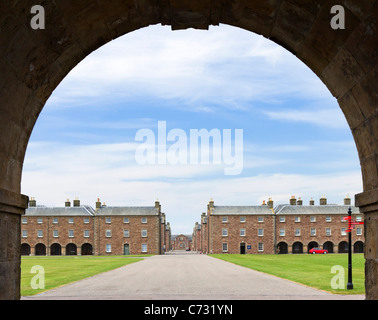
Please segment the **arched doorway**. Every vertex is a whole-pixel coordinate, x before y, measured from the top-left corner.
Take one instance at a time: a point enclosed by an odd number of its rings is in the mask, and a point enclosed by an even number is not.
[[[329,254],[330,253],[334,253],[334,246],[332,242],[330,241],[328,241],[323,244],[323,249],[327,250]]]
[[[29,244],[25,243],[21,244],[21,252],[20,252],[22,256],[29,256],[31,253],[31,249]]]
[[[283,242],[281,242],[277,244],[277,253],[280,254],[288,254],[288,247],[287,243]]]
[[[93,250],[92,245],[88,243],[84,243],[81,247],[81,255],[91,255],[93,254]]]
[[[338,248],[338,253],[348,253],[348,243],[345,241],[343,241],[339,243]]]
[[[0,199],[3,210],[0,219],[6,217],[8,223],[0,225],[5,230],[18,230],[20,217],[27,205],[28,198],[20,194],[20,185],[24,155],[33,126],[48,97],[68,72],[90,52],[121,35],[146,26],[159,23],[172,26],[172,30],[190,28],[207,29],[209,25],[229,24],[260,34],[280,44],[294,54],[313,70],[326,85],[338,101],[352,131],[360,157],[364,192],[356,196],[356,204],[366,216],[366,257],[367,299],[378,298],[378,276],[375,271],[378,267],[377,232],[378,218],[378,168],[377,155],[378,145],[377,104],[378,68],[376,59],[377,35],[373,30],[377,29],[377,2],[353,0],[343,2],[348,28],[341,30],[330,28],[331,3],[326,2],[315,5],[311,2],[258,0],[253,2],[241,0],[209,1],[192,0],[172,4],[164,1],[142,2],[139,6],[120,0],[110,2],[92,2],[89,6],[78,1],[68,4],[61,2],[44,2],[45,9],[49,16],[48,21],[54,21],[53,25],[60,28],[51,28],[48,32],[30,29],[30,8],[25,8],[25,3],[21,2],[11,6],[3,6],[0,17],[0,24],[4,27],[0,37],[0,46],[3,59],[0,63],[1,74],[7,75],[0,79],[1,112],[0,134],[2,138],[0,176]],[[20,261],[20,248],[13,245],[20,242],[20,236],[16,234],[6,239],[5,247],[14,248],[13,260],[6,271],[8,281],[19,281],[19,271],[16,267]],[[0,298],[19,298],[19,289],[0,291]],[[5,257],[0,257],[2,263]]]
[[[309,243],[308,246],[308,251],[307,251],[308,253],[310,249],[311,251],[311,249],[319,246],[317,242],[313,241]]]
[[[40,243],[35,246],[35,255],[38,256],[45,256],[46,254],[46,246],[44,244]]]
[[[300,242],[295,242],[294,244],[293,242],[292,249],[292,253],[295,254],[302,254],[303,252],[303,244]]]
[[[66,255],[77,255],[77,246],[75,244],[71,243],[70,243],[66,245]]]
[[[61,255],[61,245],[57,243],[55,243],[50,246],[50,255]]]
[[[364,253],[364,245],[362,241],[356,241],[353,246],[353,252],[356,253]]]

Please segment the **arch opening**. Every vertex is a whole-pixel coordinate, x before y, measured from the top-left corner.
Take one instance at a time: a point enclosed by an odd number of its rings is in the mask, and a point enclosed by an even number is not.
[[[377,215],[378,192],[377,137],[377,64],[374,53],[378,42],[376,34],[367,30],[375,30],[376,24],[377,7],[375,2],[348,1],[344,3],[350,27],[339,33],[329,30],[329,4],[315,6],[295,1],[285,1],[280,6],[275,2],[258,1],[251,5],[241,1],[227,2],[194,2],[173,5],[144,3],[140,8],[123,1],[115,1],[106,6],[100,1],[87,8],[80,3],[68,5],[52,3],[46,5],[51,18],[61,27],[42,34],[32,33],[28,28],[29,17],[25,17],[23,4],[16,4],[14,8],[4,8],[0,22],[5,28],[0,40],[2,45],[1,73],[8,77],[0,79],[0,87],[3,93],[1,106],[4,116],[0,119],[2,143],[1,162],[0,199],[3,209],[0,219],[7,219],[6,227],[13,226],[13,230],[19,230],[20,217],[27,205],[27,197],[20,195],[20,185],[23,161],[29,137],[36,120],[47,99],[58,84],[75,65],[96,48],[125,33],[156,23],[170,24],[174,30],[191,27],[207,29],[209,25],[228,24],[261,34],[275,41],[292,52],[312,69],[327,86],[337,99],[352,131],[358,150],[361,166],[364,192],[356,197],[356,204],[366,214],[366,256],[367,298],[378,297],[378,277],[374,271],[377,267]],[[1,264],[7,263],[9,270],[17,270],[20,250],[9,244],[20,242],[16,233],[1,245],[13,247],[17,254],[1,258]],[[7,292],[1,292],[2,297],[19,297],[19,289],[13,283]],[[18,278],[15,274],[9,281],[13,282]],[[119,18],[123,11],[125,19]]]

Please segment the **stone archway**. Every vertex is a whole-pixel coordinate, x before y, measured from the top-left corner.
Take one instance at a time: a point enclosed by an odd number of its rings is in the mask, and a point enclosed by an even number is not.
[[[20,194],[20,184],[24,156],[31,132],[39,114],[52,92],[67,73],[91,52],[115,38],[135,30],[154,24],[171,25],[173,30],[189,28],[207,29],[209,25],[227,24],[257,33],[276,42],[293,53],[317,74],[338,101],[352,131],[358,151],[361,165],[364,192],[356,196],[356,204],[365,215],[366,298],[371,299],[378,298],[378,121],[378,38],[377,34],[378,2],[371,0],[338,0],[345,10],[346,29],[333,30],[330,26],[332,4],[328,1],[278,0],[193,0],[189,1],[167,0],[119,0],[107,1],[103,0],[61,1],[27,1],[0,1],[0,16],[0,133],[0,274],[8,276],[0,276],[0,298],[15,299],[20,298],[20,216],[27,206],[28,198]],[[46,17],[44,30],[33,30],[30,25],[31,16],[30,9],[39,2],[44,7]]]

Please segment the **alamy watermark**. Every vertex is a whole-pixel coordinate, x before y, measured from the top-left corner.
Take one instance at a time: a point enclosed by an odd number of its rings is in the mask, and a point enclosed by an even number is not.
[[[341,290],[345,289],[345,270],[343,266],[339,265],[333,265],[331,269],[331,273],[336,275],[332,277],[330,284],[332,289],[337,290],[341,289]]]
[[[30,13],[35,15],[31,18],[30,24],[31,28],[35,30],[41,29],[45,29],[45,8],[41,5],[33,5],[31,8]],[[331,19],[330,24],[332,29],[336,30],[339,29],[345,29],[345,8],[341,5],[335,5],[331,7],[330,14],[335,15]]]
[[[36,274],[33,278],[32,276],[31,282],[30,284],[32,289],[36,290],[41,289],[45,289],[45,271],[43,266],[38,265],[34,265],[31,269],[30,273]]]
[[[135,158],[136,162],[141,165],[164,165],[168,164],[173,165],[202,165],[211,164],[224,165],[224,175],[240,175],[243,169],[243,129],[234,129],[234,136],[231,129],[225,129],[221,130],[215,128],[210,130],[204,129],[190,129],[189,135],[182,129],[177,128],[167,131],[167,126],[166,121],[158,121],[157,138],[154,131],[146,128],[138,130],[135,136],[135,141],[142,142],[136,149]]]

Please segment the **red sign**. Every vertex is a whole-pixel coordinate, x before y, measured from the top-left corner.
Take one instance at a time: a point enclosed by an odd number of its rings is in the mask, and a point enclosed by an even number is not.
[[[352,221],[350,216],[346,216],[348,217],[343,217],[344,222],[345,221],[348,221],[348,229],[344,232],[351,232],[351,231],[354,227],[354,225],[359,225],[364,224],[364,222],[360,222]]]

